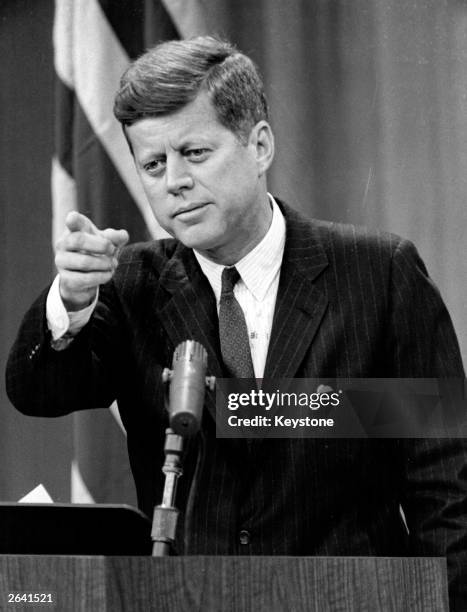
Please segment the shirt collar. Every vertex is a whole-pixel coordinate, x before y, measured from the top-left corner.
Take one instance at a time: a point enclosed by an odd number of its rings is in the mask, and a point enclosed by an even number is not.
[[[268,194],[273,212],[271,224],[266,234],[254,249],[248,253],[235,265],[243,282],[256,300],[260,301],[264,299],[271,284],[279,272],[282,260],[285,242],[286,227],[284,218],[280,209],[271,194]],[[218,303],[220,299],[221,289],[221,277],[224,266],[213,262],[194,250],[195,255],[202,270],[213,288]]]

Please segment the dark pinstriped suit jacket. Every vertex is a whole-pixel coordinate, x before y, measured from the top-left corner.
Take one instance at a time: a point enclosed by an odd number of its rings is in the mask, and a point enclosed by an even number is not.
[[[307,439],[254,441],[248,448],[243,440],[215,440],[213,397],[207,398],[203,424],[205,441],[196,490],[190,500],[184,552],[207,554],[375,555],[448,555],[450,575],[455,590],[466,575],[467,520],[466,443],[458,440],[319,440]],[[190,337],[207,347],[210,374],[222,377],[215,298],[191,251],[173,240],[131,246],[124,250],[114,281],[101,288],[99,303],[91,321],[64,352],[51,350],[44,315],[45,293],[26,316],[10,357],[7,375],[8,392],[15,407],[28,414],[52,416],[88,408],[108,406],[116,397],[128,435],[129,454],[141,508],[148,514],[161,499],[163,434],[166,423],[160,375],[164,366],[170,365],[175,346]],[[307,221],[283,205],[288,229],[265,377],[461,377],[463,370],[457,342],[448,314],[412,244],[392,235],[371,233],[349,226]],[[179,496],[179,507],[185,507],[198,449],[198,441],[190,444]],[[410,531],[408,535],[398,512],[402,504]],[[249,544],[240,544],[239,531],[249,531]]]

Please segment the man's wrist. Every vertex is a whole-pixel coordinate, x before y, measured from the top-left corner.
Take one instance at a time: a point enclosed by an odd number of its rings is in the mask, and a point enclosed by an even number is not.
[[[68,313],[73,312],[77,312],[85,309],[91,305],[95,301],[97,293],[97,288],[93,289],[92,291],[79,293],[73,293],[73,295],[68,295],[61,285],[59,280],[59,287],[60,297],[65,308]]]
[[[46,308],[46,315],[48,328],[51,332],[53,342],[65,337],[70,341],[88,322],[92,315],[98,299],[98,289],[90,304],[78,310],[72,311],[67,310],[66,305],[61,297],[59,285],[59,275],[57,275],[51,286],[47,297]]]

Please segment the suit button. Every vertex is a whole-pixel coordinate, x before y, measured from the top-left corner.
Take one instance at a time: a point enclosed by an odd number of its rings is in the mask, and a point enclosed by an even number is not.
[[[241,545],[248,545],[250,542],[250,532],[246,530],[241,530],[239,534],[239,540]]]

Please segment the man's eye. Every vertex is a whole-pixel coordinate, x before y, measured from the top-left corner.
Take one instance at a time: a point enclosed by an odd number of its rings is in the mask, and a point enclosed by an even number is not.
[[[165,166],[165,160],[151,160],[151,161],[143,165],[145,171],[150,174],[152,175],[160,173],[164,168]]]
[[[192,148],[194,149],[190,149],[185,152],[185,156],[191,159],[196,161],[204,159],[207,155],[208,153],[208,149],[204,148]]]

